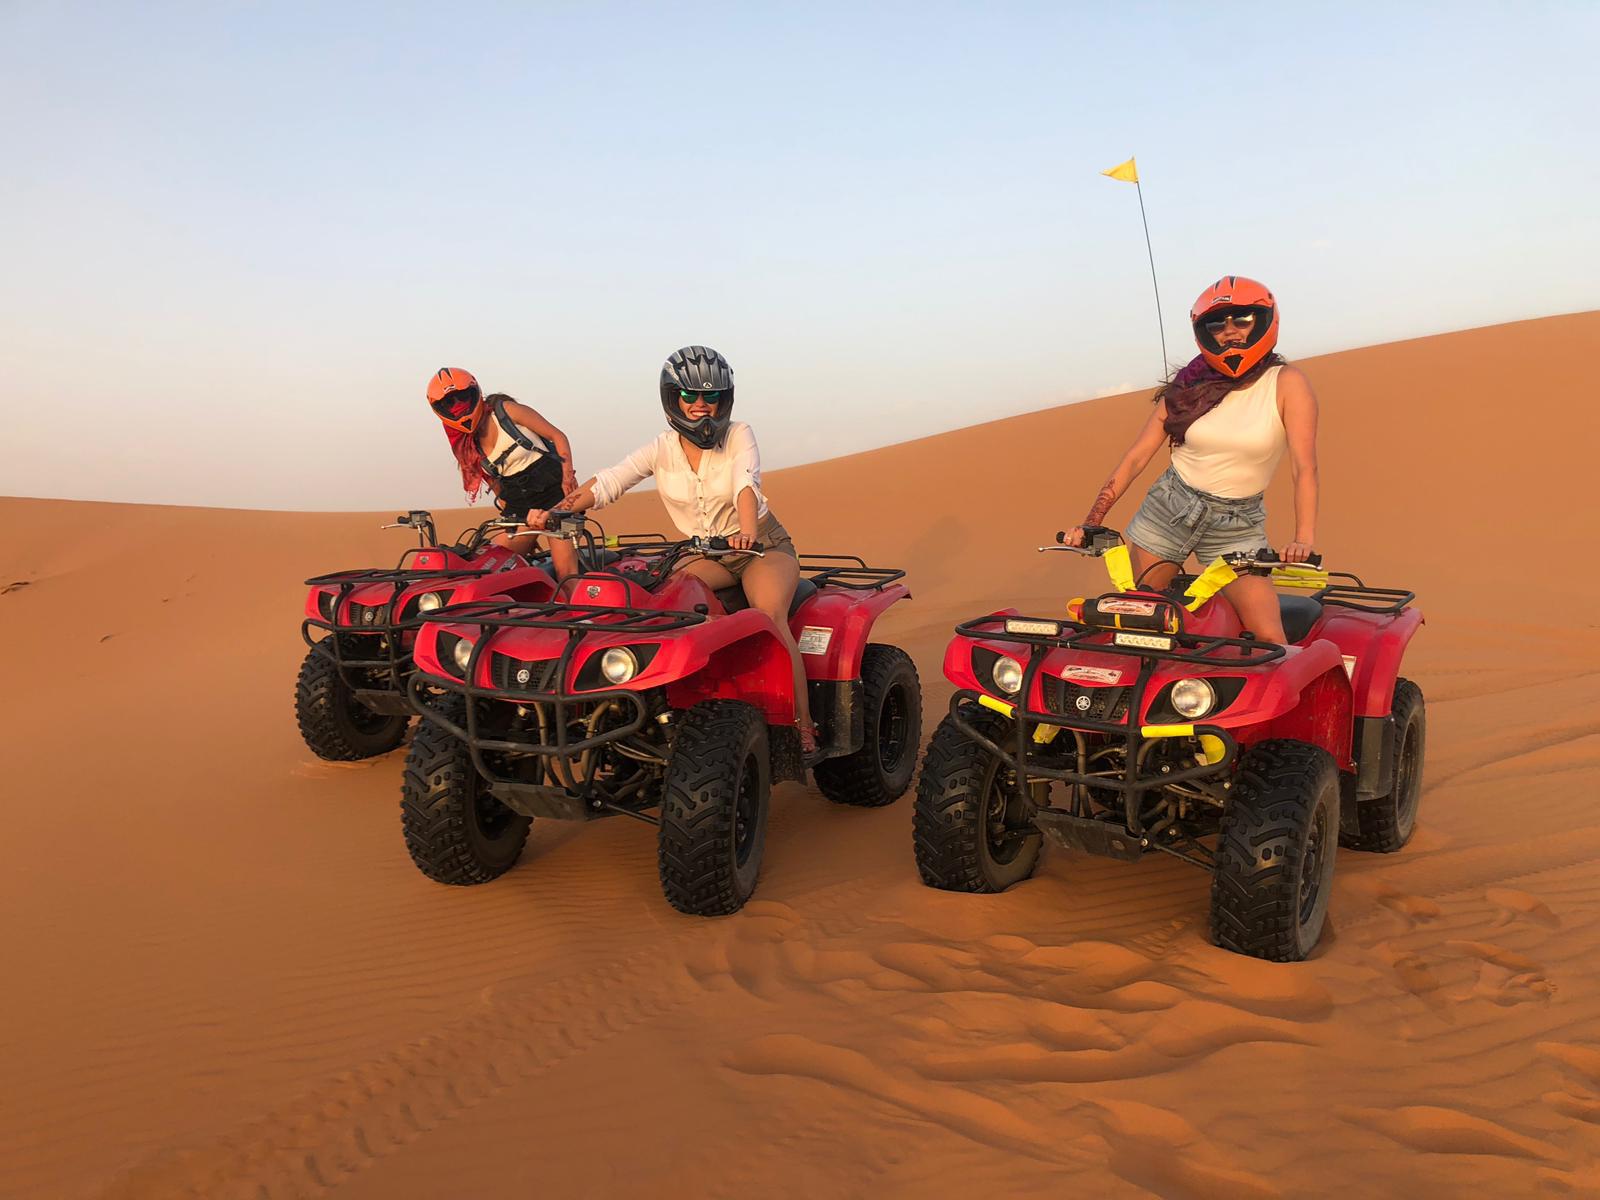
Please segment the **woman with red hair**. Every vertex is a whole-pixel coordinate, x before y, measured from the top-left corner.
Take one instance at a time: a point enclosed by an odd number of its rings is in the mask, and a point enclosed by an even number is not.
[[[444,426],[470,503],[485,488],[492,492],[503,517],[523,522],[531,510],[544,510],[558,505],[565,494],[576,487],[570,444],[565,434],[534,410],[501,393],[484,396],[474,375],[460,368],[442,368],[431,378],[428,390],[429,404]],[[570,541],[551,541],[551,556],[559,579],[577,573],[576,553]],[[518,553],[530,553],[538,547],[537,533],[509,537],[507,546]]]
[[[1264,285],[1243,277],[1227,275],[1202,292],[1189,313],[1200,354],[1155,393],[1155,410],[1098,495],[1081,525],[1069,532],[1067,544],[1082,545],[1084,526],[1097,526],[1165,443],[1171,450],[1171,466],[1155,481],[1126,530],[1136,578],[1157,589],[1165,587],[1192,553],[1203,566],[1220,555],[1268,548],[1263,494],[1284,454],[1288,453],[1294,485],[1295,535],[1279,552],[1285,562],[1304,562],[1315,550],[1318,486],[1316,451],[1317,400],[1305,376],[1274,352],[1280,326],[1275,298]],[[1276,594],[1269,579],[1245,575],[1223,589],[1245,627],[1262,639],[1281,644],[1286,640]]]

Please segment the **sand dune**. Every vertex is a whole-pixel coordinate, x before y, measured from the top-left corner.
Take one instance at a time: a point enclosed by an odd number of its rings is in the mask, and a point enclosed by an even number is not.
[[[69,1197],[739,1196],[1211,1196],[1600,1194],[1600,619],[1594,453],[1600,431],[1589,375],[1600,315],[1583,313],[1304,360],[1323,401],[1324,548],[1332,565],[1417,591],[1428,619],[1407,663],[1431,707],[1427,785],[1418,835],[1400,856],[1341,854],[1328,934],[1312,962],[1278,967],[1220,952],[1205,941],[1207,878],[1172,860],[1124,866],[1055,852],[1031,882],[994,898],[926,890],[911,863],[909,801],[878,811],[843,810],[792,784],[778,790],[759,897],[737,918],[680,918],[658,896],[651,834],[633,823],[538,824],[522,864],[491,886],[461,890],[430,884],[406,859],[397,816],[400,754],[349,767],[319,762],[300,743],[290,707],[305,575],[393,560],[403,543],[368,514],[305,515],[0,500],[0,613],[6,633],[4,987],[0,1010],[0,1195]],[[1094,566],[1032,550],[1081,512],[1146,408],[1129,395],[1019,417],[769,476],[772,504],[803,546],[907,566],[915,594],[881,628],[918,660],[931,727],[950,695],[938,665],[952,623],[1007,601],[1044,609],[1097,584]],[[655,499],[642,495],[607,518],[613,530],[662,527]],[[1273,494],[1273,531],[1288,533],[1288,495]]]

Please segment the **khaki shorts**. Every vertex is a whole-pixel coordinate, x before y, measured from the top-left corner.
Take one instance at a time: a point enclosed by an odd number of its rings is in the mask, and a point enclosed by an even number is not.
[[[768,513],[759,520],[756,532],[756,541],[761,544],[764,555],[785,554],[798,561],[798,554],[790,535],[769,509]],[[741,553],[712,559],[729,572],[736,580],[740,580],[745,570],[753,563],[759,560],[752,554]],[[702,556],[694,556],[681,559],[682,566],[694,561]]]

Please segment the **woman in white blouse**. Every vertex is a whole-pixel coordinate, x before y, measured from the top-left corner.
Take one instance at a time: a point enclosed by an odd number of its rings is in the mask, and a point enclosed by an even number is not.
[[[751,426],[730,420],[734,401],[734,372],[720,353],[702,346],[689,346],[674,353],[663,366],[660,378],[661,401],[670,428],[566,496],[562,507],[575,511],[604,507],[647,478],[654,477],[668,515],[684,537],[725,537],[731,549],[745,550],[760,542],[764,556],[736,555],[713,560],[702,557],[684,559],[679,569],[692,573],[714,590],[740,584],[752,606],[768,614],[792,656],[799,728],[806,751],[815,747],[803,665],[789,628],[788,613],[799,578],[798,555],[789,534],[772,513],[761,490],[760,458]]]

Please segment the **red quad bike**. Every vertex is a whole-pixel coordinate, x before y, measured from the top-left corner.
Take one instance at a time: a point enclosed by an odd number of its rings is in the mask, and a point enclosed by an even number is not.
[[[1134,584],[1119,533],[1099,526],[1087,531],[1089,548],[1050,547],[1112,558],[1126,589],[1068,604],[1068,619],[1027,617],[1010,608],[958,625],[945,657],[944,673],[958,688],[926,754],[914,807],[915,855],[925,884],[953,891],[998,893],[1033,874],[1046,833],[1061,846],[1130,862],[1157,850],[1212,872],[1210,934],[1220,947],[1271,961],[1299,961],[1313,951],[1324,926],[1337,847],[1397,852],[1413,833],[1422,783],[1426,713],[1420,688],[1398,675],[1406,646],[1423,621],[1410,591],[1368,587],[1353,574],[1280,564],[1272,551],[1230,558],[1197,576],[1181,574],[1162,592]],[[1271,576],[1279,585],[1318,588],[1313,596],[1279,594],[1288,645],[1266,644],[1243,630],[1231,603],[1210,593],[1242,572]]]
[[[407,755],[402,798],[404,840],[417,867],[436,882],[463,885],[489,882],[509,869],[523,850],[533,818],[584,820],[620,814],[657,826],[659,879],[666,898],[678,911],[699,915],[733,914],[753,895],[760,869],[772,783],[803,780],[808,767],[824,795],[836,803],[872,807],[890,804],[908,789],[920,740],[921,696],[914,664],[901,649],[868,641],[875,619],[908,593],[901,570],[870,567],[854,556],[806,555],[789,620],[804,661],[820,748],[803,757],[796,721],[792,660],[768,615],[748,607],[740,587],[716,590],[672,567],[686,555],[720,556],[731,553],[723,539],[690,540],[567,579],[549,603],[508,600],[452,604],[427,614],[417,641],[411,696],[422,721]],[[554,512],[554,535],[594,543],[584,516]]]
[[[556,586],[545,555],[529,560],[488,539],[497,531],[523,529],[520,524],[494,518],[461,535],[457,545],[440,545],[430,512],[415,509],[381,528],[407,528],[417,531],[420,545],[405,552],[395,570],[352,570],[310,578],[301,634],[309,646],[296,684],[296,714],[302,737],[315,754],[327,760],[350,761],[381,755],[399,746],[413,713],[407,690],[416,633],[426,613],[449,602],[500,594],[531,601],[550,599]]]

